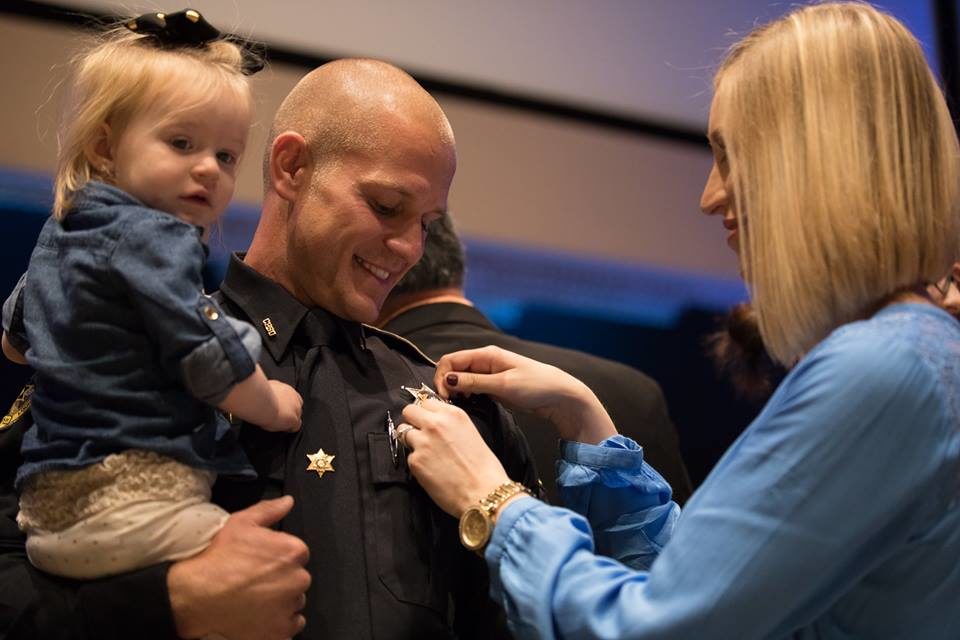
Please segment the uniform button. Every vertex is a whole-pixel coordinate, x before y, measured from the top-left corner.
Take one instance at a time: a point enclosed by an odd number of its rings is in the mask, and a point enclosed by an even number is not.
[[[206,318],[212,321],[219,319],[219,314],[216,309],[212,306],[205,306],[202,310]]]

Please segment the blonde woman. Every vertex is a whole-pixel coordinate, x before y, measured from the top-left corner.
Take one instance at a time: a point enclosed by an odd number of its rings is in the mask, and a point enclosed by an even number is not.
[[[462,541],[484,552],[493,576],[492,595],[503,604],[518,636],[549,638],[956,638],[960,620],[960,325],[927,297],[925,283],[940,281],[958,254],[958,146],[946,106],[917,42],[897,20],[864,4],[824,4],[802,8],[752,33],[731,50],[717,74],[708,133],[716,158],[700,203],[705,214],[722,217],[731,247],[738,251],[766,347],[780,363],[793,367],[763,411],[725,455],[679,517],[665,483],[643,461],[642,449],[617,432],[591,391],[561,371],[493,348],[451,354],[440,361],[436,381],[443,394],[484,392],[552,419],[565,442],[559,480],[573,511],[546,506],[514,486],[458,409],[434,400],[406,409],[402,427],[411,469],[439,505],[461,520]],[[632,565],[595,555],[595,549]]]

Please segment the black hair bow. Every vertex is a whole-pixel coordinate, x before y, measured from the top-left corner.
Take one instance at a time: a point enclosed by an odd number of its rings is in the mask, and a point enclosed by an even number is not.
[[[222,37],[221,32],[207,21],[197,10],[185,9],[174,13],[147,13],[126,22],[125,26],[130,30],[150,37],[161,46],[170,47],[201,47]],[[257,43],[242,41],[236,43],[241,47],[243,55],[242,69],[244,74],[251,75],[261,70],[264,66],[263,47]]]

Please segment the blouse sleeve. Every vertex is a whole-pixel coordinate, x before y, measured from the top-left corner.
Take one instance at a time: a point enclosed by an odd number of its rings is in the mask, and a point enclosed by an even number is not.
[[[644,460],[642,447],[628,437],[616,435],[596,445],[563,441],[558,472],[558,485],[563,505],[587,518],[591,525],[597,553],[612,557],[635,569],[647,569],[672,535],[681,509],[671,498],[671,488],[664,478]]]
[[[784,637],[813,620],[877,564],[913,536],[922,535],[943,507],[939,488],[950,481],[940,452],[947,437],[956,440],[933,372],[909,351],[875,340],[853,340],[811,353],[788,377],[762,413],[730,449],[686,507],[669,541],[648,571],[636,571],[612,559],[595,555],[590,524],[599,517],[604,537],[616,521],[617,503],[602,504],[623,473],[571,468],[568,475],[605,475],[610,481],[578,483],[587,487],[572,504],[589,518],[530,499],[516,500],[501,513],[486,557],[492,571],[492,595],[503,604],[518,637],[583,638]],[[628,489],[622,511],[640,515]],[[639,485],[645,485],[644,466],[635,467]],[[631,527],[641,537],[644,528]]]

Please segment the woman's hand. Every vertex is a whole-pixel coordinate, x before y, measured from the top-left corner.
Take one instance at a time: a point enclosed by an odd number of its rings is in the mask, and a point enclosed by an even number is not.
[[[582,382],[557,368],[493,346],[483,348],[456,352],[442,357],[438,363],[434,382],[439,394],[446,398],[456,394],[486,393],[493,396],[511,409],[537,414],[553,423],[562,439],[596,444],[618,432],[596,395]]]
[[[412,450],[407,459],[410,470],[431,497],[444,511],[458,518],[466,509],[485,497],[502,484],[510,480],[499,460],[487,446],[467,414],[458,407],[431,399],[419,404],[408,404],[402,412],[404,423],[398,427],[405,446]]]

